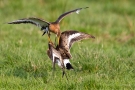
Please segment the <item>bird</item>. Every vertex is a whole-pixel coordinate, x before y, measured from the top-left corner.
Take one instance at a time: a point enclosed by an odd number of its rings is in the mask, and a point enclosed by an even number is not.
[[[33,17],[25,18],[17,20],[10,22],[7,23],[10,24],[17,24],[26,23],[24,24],[29,23],[37,26],[42,30],[40,31],[44,31],[43,32],[42,36],[47,33],[48,35],[49,42],[50,40],[52,42],[50,38],[50,32],[54,33],[55,35],[56,33],[57,40],[57,44],[59,44],[59,41],[58,43],[60,36],[61,32],[60,29],[60,25],[59,24],[64,17],[74,12],[77,12],[75,13],[79,14],[79,11],[83,9],[89,8],[90,7],[85,7],[83,8],[79,8],[72,10],[71,10],[60,15],[56,20],[56,21],[53,22],[49,22],[39,18]],[[55,41],[56,43],[56,38]]]
[[[73,44],[74,43],[76,42],[84,39],[95,38],[94,36],[86,33],[80,32],[76,30],[67,30],[63,32],[62,32],[60,36],[59,43],[56,47],[53,43],[49,42],[48,43],[48,47],[47,54],[52,61],[53,67],[53,71],[55,68],[55,63],[57,63],[60,68],[62,68],[63,73],[62,76],[63,77],[65,73],[66,79],[67,77],[65,71],[65,69],[69,70],[74,69],[69,60],[72,58],[70,51],[70,49]]]

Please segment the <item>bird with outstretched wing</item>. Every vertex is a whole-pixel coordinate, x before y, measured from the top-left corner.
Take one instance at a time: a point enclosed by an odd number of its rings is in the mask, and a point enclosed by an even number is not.
[[[42,36],[43,35],[46,33],[48,34],[49,40],[50,41],[51,41],[50,36],[50,32],[54,33],[54,35],[55,33],[58,38],[57,41],[59,41],[59,38],[61,33],[60,29],[60,25],[59,24],[62,19],[66,16],[74,12],[79,13],[80,10],[88,8],[89,7],[84,7],[86,8],[80,8],[69,11],[62,14],[58,17],[56,21],[52,22],[50,22],[37,18],[34,17],[26,18],[21,19],[10,22],[7,23],[10,24],[19,24],[23,23],[27,24],[28,23],[38,26],[43,32]],[[59,44],[59,43],[60,42],[56,43]]]
[[[70,49],[73,44],[74,43],[76,42],[84,39],[95,38],[95,37],[89,34],[83,33],[78,31],[72,30],[69,30],[62,32],[60,36],[59,43],[55,48],[55,45],[53,43],[49,42],[48,45],[49,49],[47,50],[47,54],[49,57],[53,62],[53,70],[55,66],[55,63],[58,63],[58,67],[59,66],[61,67],[63,71],[63,75],[62,76],[65,74],[66,75],[64,70],[65,68],[69,70],[72,69],[73,69],[73,68],[69,60],[70,58],[71,60],[71,56]],[[67,76],[66,77],[67,79]]]

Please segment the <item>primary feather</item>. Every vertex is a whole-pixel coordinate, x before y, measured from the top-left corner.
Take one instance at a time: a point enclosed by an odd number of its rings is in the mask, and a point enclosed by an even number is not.
[[[28,24],[29,23],[35,25],[41,29],[44,27],[50,26],[49,25],[50,23],[41,19],[33,17],[29,17],[31,18],[25,18],[13,21],[8,23],[9,24],[23,24],[21,23]]]
[[[59,16],[57,20],[55,22],[59,23],[65,16],[74,12],[76,12],[78,15],[81,9],[83,9],[90,8],[88,7],[84,7],[86,8],[79,8],[66,12]]]

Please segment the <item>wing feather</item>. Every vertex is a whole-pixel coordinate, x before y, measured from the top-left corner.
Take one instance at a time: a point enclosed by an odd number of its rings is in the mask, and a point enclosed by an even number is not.
[[[20,24],[24,23],[25,24],[29,23],[37,26],[42,29],[44,27],[48,26],[50,23],[41,19],[33,17],[29,17],[31,18],[25,18],[13,21],[8,23],[9,24]]]
[[[64,49],[68,52],[70,52],[70,49],[74,42],[76,42],[84,39],[95,38],[95,37],[89,34],[84,33],[72,30],[70,31],[66,31],[62,32],[59,43],[59,46]]]
[[[78,14],[79,14],[79,12],[81,9],[85,9],[90,7],[86,7],[84,8],[80,8],[76,9],[66,12],[61,15],[60,15],[56,21],[58,23],[67,15],[72,13],[75,12]]]

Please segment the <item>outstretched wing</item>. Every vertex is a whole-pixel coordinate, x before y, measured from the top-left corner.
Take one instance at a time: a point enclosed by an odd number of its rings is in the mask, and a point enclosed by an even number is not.
[[[76,31],[72,31],[74,30],[70,31],[66,31],[62,32],[60,37],[59,46],[63,49],[64,49],[68,52],[70,52],[70,49],[74,42],[79,41],[84,39],[95,38],[95,37],[89,34],[84,33]]]
[[[19,24],[24,23],[25,24],[29,23],[37,26],[42,30],[46,28],[50,23],[41,19],[32,17],[28,18],[25,18],[13,21],[8,23],[9,24]]]
[[[61,15],[60,15],[56,21],[58,23],[67,15],[72,13],[75,12],[78,14],[79,14],[79,12],[81,9],[85,9],[90,7],[86,7],[84,8],[80,8],[76,9],[66,12]]]

